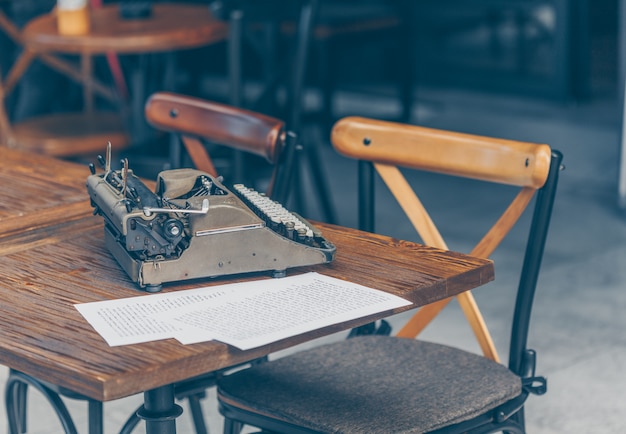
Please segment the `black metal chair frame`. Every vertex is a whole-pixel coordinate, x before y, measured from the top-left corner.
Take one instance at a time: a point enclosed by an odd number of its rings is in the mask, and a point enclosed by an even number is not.
[[[5,397],[7,416],[10,433],[27,433],[27,392],[29,386],[34,388],[48,401],[55,413],[64,431],[68,434],[78,434],[78,430],[62,397],[88,402],[88,434],[102,434],[104,418],[103,403],[73,392],[67,389],[42,381],[18,371],[11,369],[5,388]],[[200,400],[205,397],[205,390],[214,385],[221,372],[213,372],[200,377],[176,384],[174,388],[176,399],[181,400],[188,399],[194,426],[197,434],[208,433],[200,404]],[[130,434],[142,419],[143,404],[131,414],[120,430],[119,434]]]
[[[529,394],[542,395],[547,391],[547,379],[535,374],[536,360],[536,352],[526,347],[532,307],[555,197],[559,174],[562,169],[562,153],[552,149],[549,173],[545,183],[535,194],[535,204],[515,304],[510,343],[508,368],[522,379],[522,394],[487,413],[461,423],[443,428],[432,432],[438,434],[504,432],[525,433],[524,404]],[[218,395],[219,410],[225,418],[224,433],[234,434],[239,432],[243,425],[249,425],[276,433],[311,433],[316,431],[286,423],[282,421],[241,407],[230,405],[220,400]],[[374,230],[374,184],[375,176],[373,164],[365,161],[359,161],[359,211],[360,227],[366,230]]]

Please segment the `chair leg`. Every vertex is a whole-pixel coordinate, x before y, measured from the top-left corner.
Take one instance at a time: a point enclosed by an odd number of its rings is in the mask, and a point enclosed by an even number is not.
[[[24,433],[25,425],[24,416],[25,410],[21,402],[21,390],[23,385],[17,383],[11,388],[8,382],[5,391],[5,405],[8,423],[8,434],[20,434]]]
[[[17,427],[17,431],[21,434],[25,434],[27,431],[27,417],[28,389],[26,384],[21,383],[17,383],[14,388],[11,400],[15,403],[13,412],[10,411],[10,402],[8,396],[6,400],[7,416],[11,422],[11,418],[16,421]]]
[[[143,407],[141,406],[136,410],[135,410],[127,420],[121,429],[119,433],[120,434],[130,434],[139,423],[141,420],[138,415],[138,411]]]
[[[242,424],[240,422],[227,418],[224,419],[223,432],[225,434],[238,434],[240,433],[242,428]]]
[[[195,394],[188,396],[189,404],[192,417],[196,432],[196,434],[208,434],[200,403],[200,399],[205,395],[202,393],[198,394]]]
[[[334,205],[332,203],[331,190],[327,182],[327,177],[323,171],[322,163],[316,143],[310,143],[305,148],[306,157],[312,176],[315,187],[318,191],[317,195],[319,200],[322,212],[327,223],[336,224],[337,220],[335,213]]]
[[[333,44],[326,38],[316,40],[315,47],[318,54],[318,60],[317,64],[318,74],[320,78],[320,85],[322,97],[322,118],[321,123],[323,126],[323,131],[326,133],[331,130],[334,120],[334,109],[333,99],[337,84],[335,69],[331,67],[336,55],[337,50],[333,50]]]
[[[78,434],[74,423],[67,409],[60,396],[42,384],[34,378],[17,371],[11,370],[5,388],[5,402],[10,434],[21,434],[25,428],[26,408],[21,401],[25,397],[27,385],[33,387],[41,393],[47,400],[55,411],[66,434]],[[21,409],[16,407],[21,405]]]
[[[17,388],[17,394],[18,404],[21,411],[19,415],[20,419],[21,432],[26,434],[27,430],[27,413],[28,393],[28,389],[27,385],[23,385]]]

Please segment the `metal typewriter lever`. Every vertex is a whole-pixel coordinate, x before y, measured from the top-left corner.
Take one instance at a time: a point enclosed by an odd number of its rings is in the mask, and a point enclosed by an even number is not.
[[[162,208],[158,208],[144,207],[143,212],[146,217],[150,217],[154,213],[170,213],[174,212],[176,213],[199,214],[207,214],[209,209],[209,199],[203,199],[201,209],[184,209]]]

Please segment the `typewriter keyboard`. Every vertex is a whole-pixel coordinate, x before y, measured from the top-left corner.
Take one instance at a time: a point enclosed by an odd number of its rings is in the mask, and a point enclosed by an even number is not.
[[[256,191],[241,184],[234,184],[233,190],[244,202],[253,211],[264,220],[271,229],[292,240],[307,243],[311,243],[315,236],[317,235],[309,224],[297,215],[287,210],[283,205]]]

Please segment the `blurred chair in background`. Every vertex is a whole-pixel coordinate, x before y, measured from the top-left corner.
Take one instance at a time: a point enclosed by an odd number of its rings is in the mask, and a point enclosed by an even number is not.
[[[0,27],[21,51],[11,68],[5,75],[0,70],[0,125],[2,129],[0,135],[1,145],[63,158],[73,158],[96,154],[106,148],[107,142],[111,142],[113,149],[118,151],[130,146],[130,139],[121,113],[111,110],[95,110],[94,104],[86,104],[81,111],[62,111],[33,115],[14,122],[12,114],[7,108],[7,97],[37,58],[47,66],[61,72],[78,81],[82,79],[75,73],[71,64],[64,59],[49,54],[33,52],[23,46],[21,30],[0,10]],[[95,84],[95,90],[103,92],[115,99],[109,90]],[[92,101],[93,95],[84,95],[85,101]],[[49,97],[54,98],[54,93],[50,93]],[[29,94],[23,97],[29,98]]]
[[[150,97],[146,104],[145,112],[148,123],[159,130],[173,133],[178,136],[194,167],[215,176],[219,175],[209,151],[209,145],[226,147],[253,154],[262,158],[272,167],[272,173],[265,193],[282,204],[288,200],[293,176],[293,165],[297,150],[298,136],[296,132],[288,129],[283,121],[260,113],[232,106],[205,100],[195,97],[168,92],[157,92]],[[230,183],[239,182],[237,178],[231,177]]]
[[[242,69],[231,69],[230,76],[241,77],[241,85],[233,87],[238,90],[230,99],[232,104],[284,119],[289,129],[298,133],[301,139],[299,145],[303,148],[294,167],[293,188],[299,193],[292,195],[295,205],[288,206],[306,216],[310,212],[312,200],[317,202],[324,221],[334,222],[336,218],[327,179],[315,140],[311,140],[302,134],[304,101],[304,87],[310,54],[311,36],[320,0],[300,0],[296,1],[274,0],[263,2],[230,0],[213,2],[213,10],[223,18],[228,16],[231,29],[231,45],[240,47],[240,51],[231,57],[232,64]],[[249,167],[258,164],[243,153],[235,153],[233,160],[234,177],[245,183]],[[295,24],[295,35],[291,38],[280,38],[278,32],[280,24],[288,21]],[[258,72],[259,64],[261,71],[260,89],[256,92],[248,92],[250,79]],[[307,193],[307,174],[316,191],[314,196]]]

